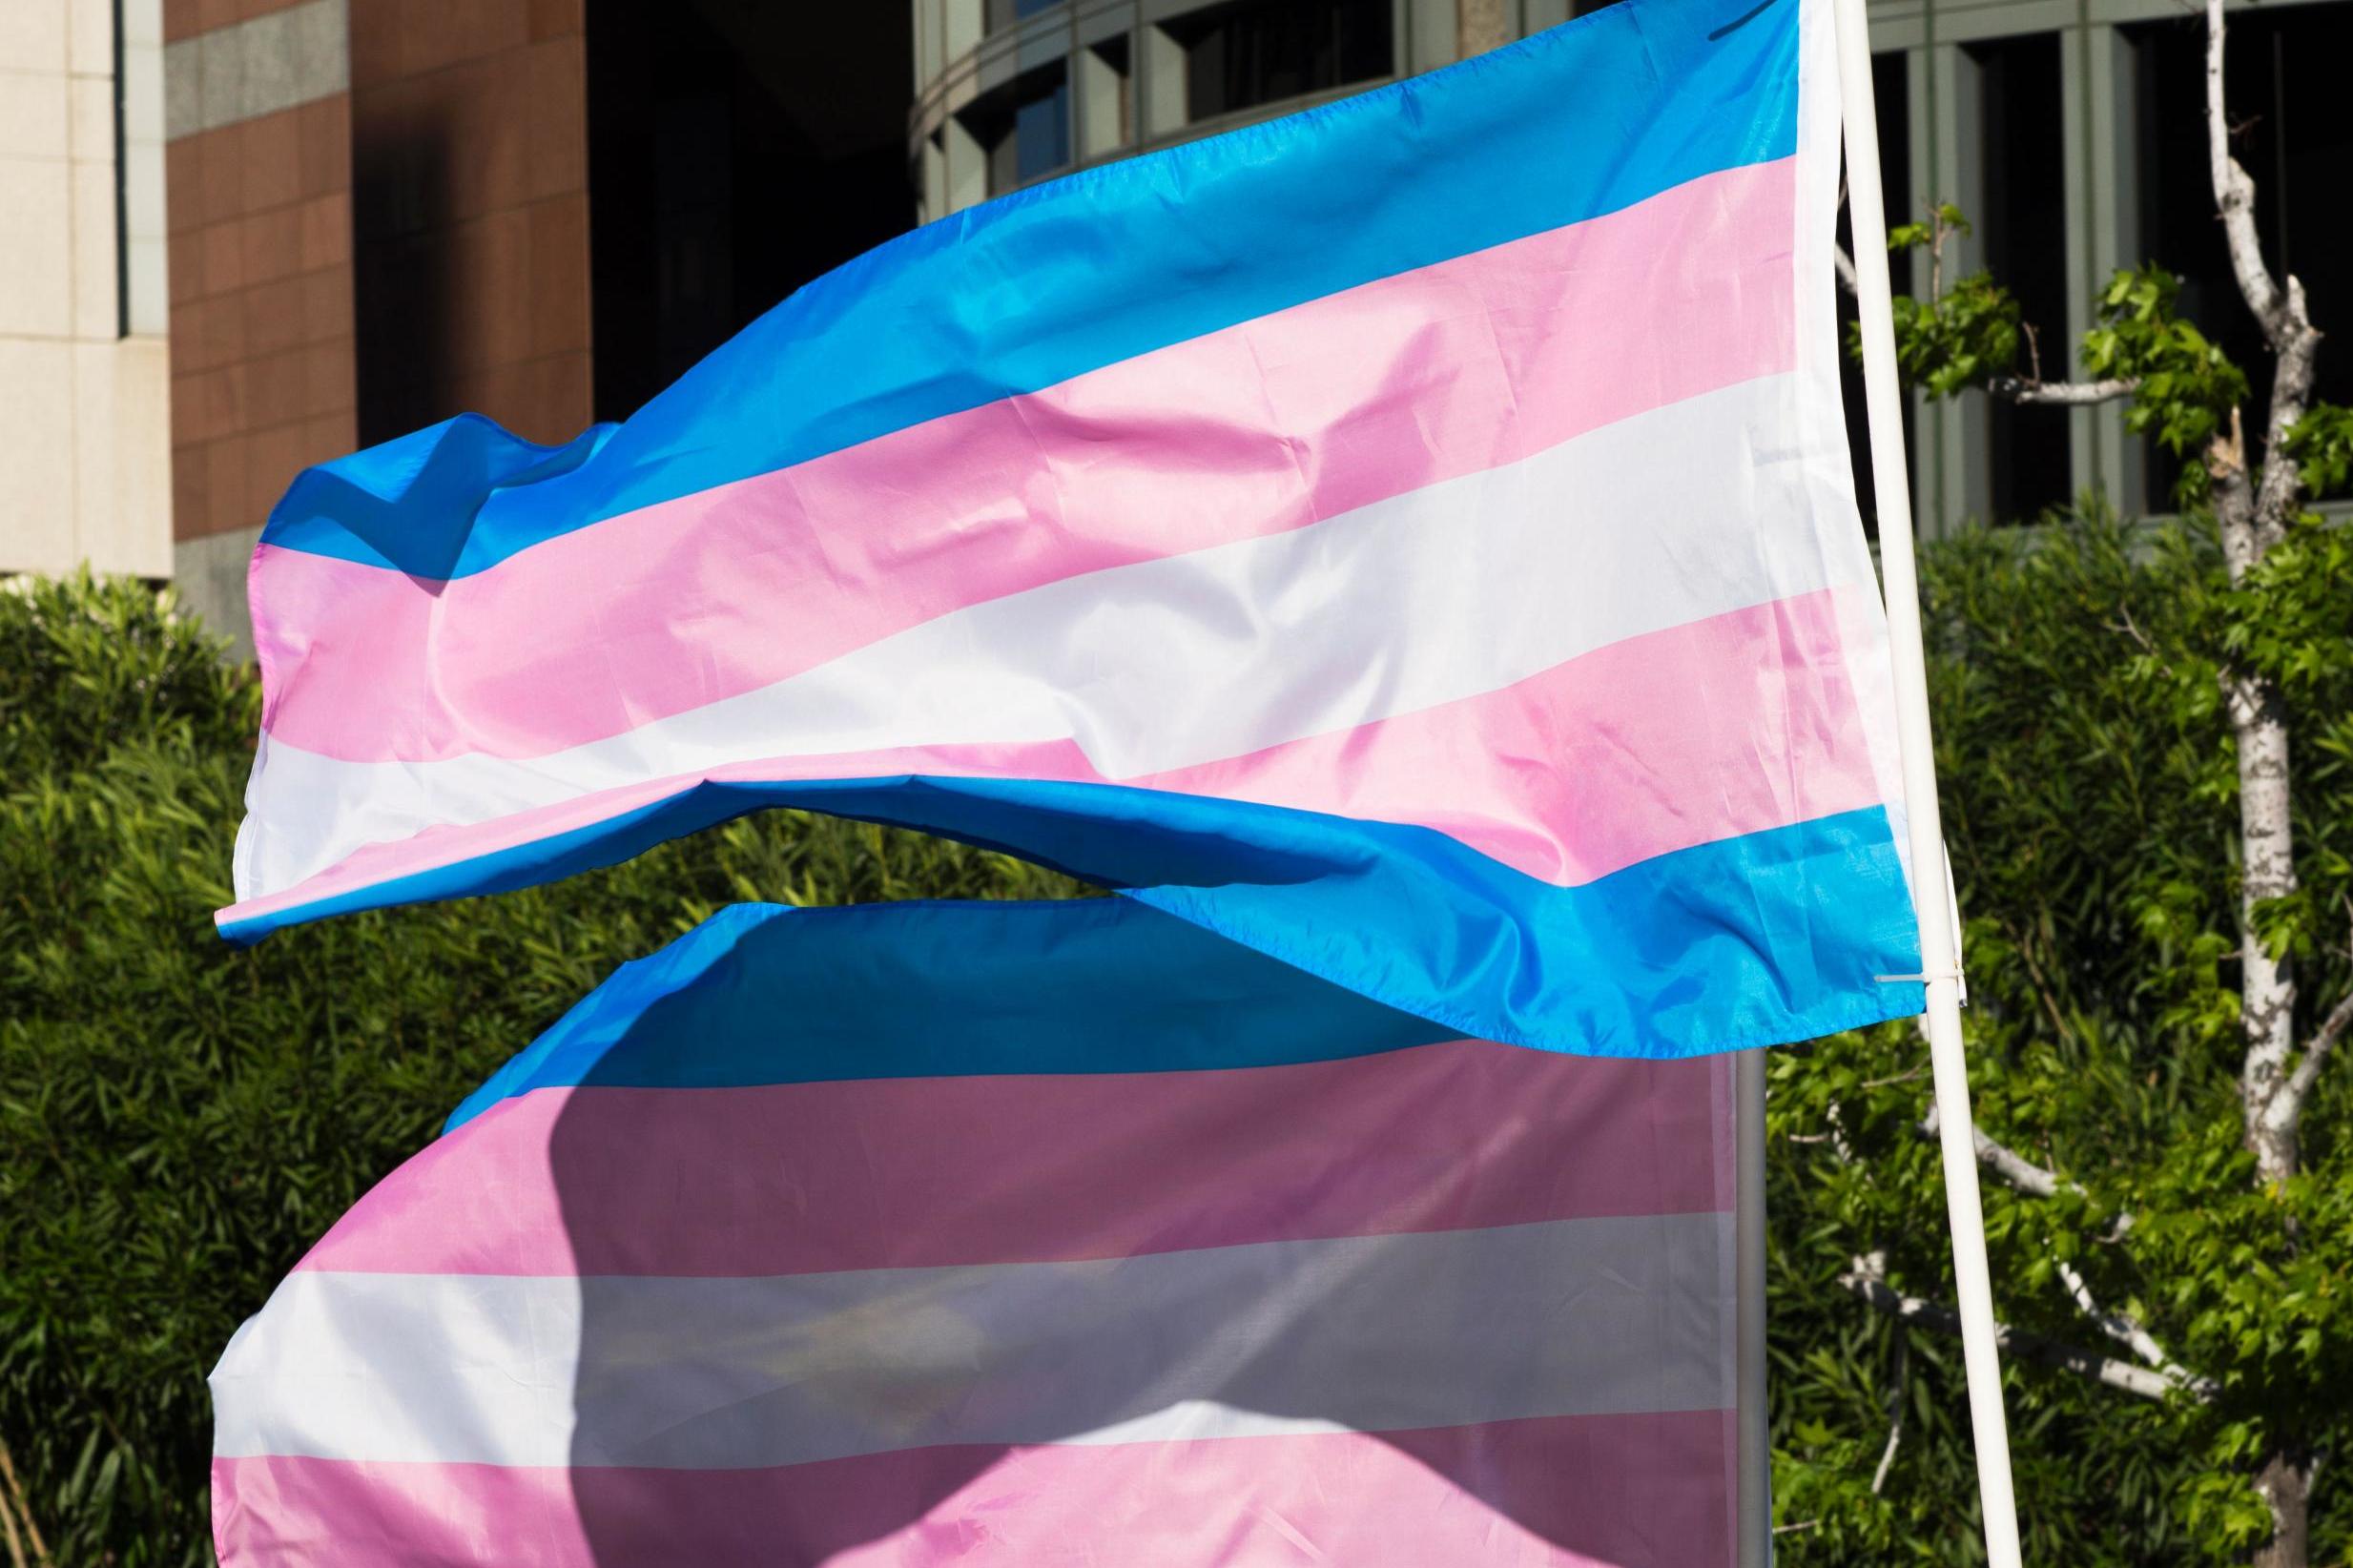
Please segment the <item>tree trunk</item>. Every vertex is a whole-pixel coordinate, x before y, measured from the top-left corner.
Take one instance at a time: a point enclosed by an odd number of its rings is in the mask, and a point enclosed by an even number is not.
[[[2309,404],[2320,336],[2311,325],[2301,286],[2291,274],[2276,281],[2263,261],[2255,217],[2256,185],[2232,155],[2225,101],[2226,0],[2205,0],[2207,142],[2217,209],[2240,293],[2261,328],[2275,362],[2260,479],[2236,408],[2227,433],[2212,443],[2205,457],[2230,579],[2239,584],[2284,537],[2303,499],[2297,465],[2285,452],[2285,437]],[[2241,1022],[2246,1050],[2240,1083],[2245,1141],[2266,1184],[2292,1177],[2299,1164],[2301,1109],[2310,1081],[2288,1073],[2295,1043],[2295,986],[2284,962],[2273,960],[2255,935],[2257,906],[2295,892],[2286,709],[2278,683],[2248,670],[2225,669],[2221,681],[2238,751],[2242,848],[2240,902]],[[2306,1568],[2313,1458],[2276,1433],[2255,1484],[2272,1518],[2272,1537],[2255,1554],[2256,1568]]]
[[[2255,914],[2260,903],[2294,893],[2298,883],[2292,854],[2287,724],[2283,698],[2275,682],[2234,671],[2223,676],[2224,695],[2237,744],[2242,849],[2239,933],[2241,947],[2241,1023],[2246,1048],[2240,1076],[2246,1142],[2264,1182],[2280,1182],[2295,1174],[2299,1164],[2299,1105],[2283,1094],[2294,1042],[2295,984],[2285,960],[2275,959],[2258,938]]]
[[[2309,1543],[2308,1504],[2313,1475],[2310,1457],[2281,1452],[2271,1455],[2257,1477],[2257,1488],[2270,1511],[2274,1526],[2272,1538],[2257,1551],[2254,1559],[2255,1568],[2306,1568]]]
[[[2295,985],[2286,964],[2270,957],[2255,934],[2258,905],[2295,893],[2286,709],[2276,682],[2249,671],[2225,670],[2221,685],[2237,745],[2242,843],[2242,883],[2240,891],[2241,1020],[2246,1050],[2241,1075],[2245,1140],[2266,1183],[2293,1176],[2299,1162],[2301,1094],[2289,1087],[2288,1065],[2295,1047]],[[2319,340],[2296,278],[2275,282],[2261,257],[2255,222],[2255,183],[2231,155],[2224,95],[2225,21],[2223,0],[2207,0],[2206,105],[2211,175],[2218,209],[2241,295],[2261,326],[2275,359],[2260,478],[2236,407],[2227,433],[2213,441],[2204,457],[2230,578],[2239,584],[2283,536],[2301,499],[2296,464],[2283,452],[2286,434],[2308,405]]]
[[[2252,671],[2225,668],[2219,680],[2236,744],[2242,855],[2239,928],[2241,968],[2241,1028],[2245,1047],[2240,1083],[2245,1145],[2257,1158],[2260,1179],[2268,1183],[2293,1176],[2298,1163],[2298,1127],[2293,1096],[2283,1096],[2294,1042],[2295,985],[2285,961],[2275,959],[2257,938],[2257,906],[2296,891],[2285,701],[2276,683]],[[2234,409],[2229,433],[2214,441],[2203,457],[2229,576],[2235,585],[2259,564],[2269,547],[2239,421]]]

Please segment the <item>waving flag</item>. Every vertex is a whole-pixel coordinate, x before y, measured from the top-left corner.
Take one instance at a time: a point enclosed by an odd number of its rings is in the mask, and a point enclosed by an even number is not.
[[[1826,11],[1808,0],[1631,0],[1485,57],[1321,109],[1022,191],[913,233],[804,288],[620,425],[545,450],[465,418],[305,473],[275,510],[251,570],[267,709],[223,931],[236,939],[340,910],[501,890],[561,877],[754,808],[790,804],[926,828],[1061,865],[1462,1034],[1602,1054],[1670,1056],[1785,1041],[1919,1011],[1917,931],[1889,813],[1899,811],[1877,588],[1853,503],[1837,382],[1830,256],[1838,116]]]
[[[1054,905],[906,905],[810,912],[740,905],[614,977],[457,1110],[445,1134],[361,1200],[240,1331],[216,1370],[215,1534],[225,1568],[336,1564],[988,1564],[1333,1561],[1357,1568],[1613,1563],[1672,1568],[1733,1562],[1732,1061],[1602,1062],[1456,1039],[1130,901]]]

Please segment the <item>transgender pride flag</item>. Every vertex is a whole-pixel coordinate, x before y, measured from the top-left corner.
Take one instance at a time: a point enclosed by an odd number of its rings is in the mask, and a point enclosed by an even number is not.
[[[1917,937],[1904,873],[1881,606],[1854,504],[1839,399],[1830,259],[1839,121],[1827,8],[1805,0],[1630,0],[1485,57],[1321,109],[1022,191],[909,234],[790,298],[624,423],[546,450],[464,418],[305,473],[275,510],[251,569],[267,708],[223,930],[235,939],[341,910],[495,891],[566,876],[753,808],[789,805],[914,825],[1057,864],[1458,1033],[1582,1052],[1662,1057],[1783,1042],[1922,1010]]]
[[[1732,1059],[1607,1062],[1458,1039],[1129,900],[1049,905],[893,905],[815,912],[740,905],[617,974],[457,1110],[444,1135],[363,1198],[240,1331],[216,1370],[215,1539],[225,1568],[679,1564],[699,1568],[1273,1564],[1728,1567],[1736,1560]]]

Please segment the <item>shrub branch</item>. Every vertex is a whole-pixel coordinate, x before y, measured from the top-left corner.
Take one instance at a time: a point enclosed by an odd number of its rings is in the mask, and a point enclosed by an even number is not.
[[[1996,1343],[2004,1351],[2040,1361],[2140,1397],[2161,1401],[2182,1392],[2202,1399],[2205,1395],[2154,1370],[2014,1329],[2007,1324],[1996,1324]],[[1837,1284],[1874,1309],[1898,1321],[1927,1327],[1957,1337],[1961,1328],[1955,1310],[1923,1297],[1902,1294],[1887,1282],[1879,1260],[1858,1256],[1852,1269],[1838,1276]]]

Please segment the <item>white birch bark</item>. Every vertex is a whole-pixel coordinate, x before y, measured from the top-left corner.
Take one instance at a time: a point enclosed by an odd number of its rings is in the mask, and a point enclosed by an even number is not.
[[[2240,905],[2241,1025],[2246,1048],[2240,1077],[2245,1141],[2267,1186],[2294,1175],[2300,1164],[2301,1111],[2334,1036],[2326,1026],[2305,1044],[2305,1061],[2294,1066],[2296,981],[2287,963],[2266,953],[2254,929],[2259,905],[2296,891],[2287,713],[2278,684],[2255,671],[2225,668],[2221,684],[2237,747],[2242,856]],[[2297,279],[2275,281],[2262,258],[2255,219],[2255,183],[2230,153],[2224,73],[2227,33],[2223,0],[2205,0],[2207,30],[2205,107],[2213,193],[2240,293],[2261,327],[2274,362],[2260,477],[2254,473],[2238,413],[2207,456],[2229,574],[2240,582],[2283,536],[2302,499],[2297,467],[2285,455],[2284,437],[2309,405],[2318,340]],[[2272,1517],[2273,1537],[2256,1555],[2257,1568],[2306,1568],[2312,1457],[2282,1442],[2263,1458],[2255,1484]]]

